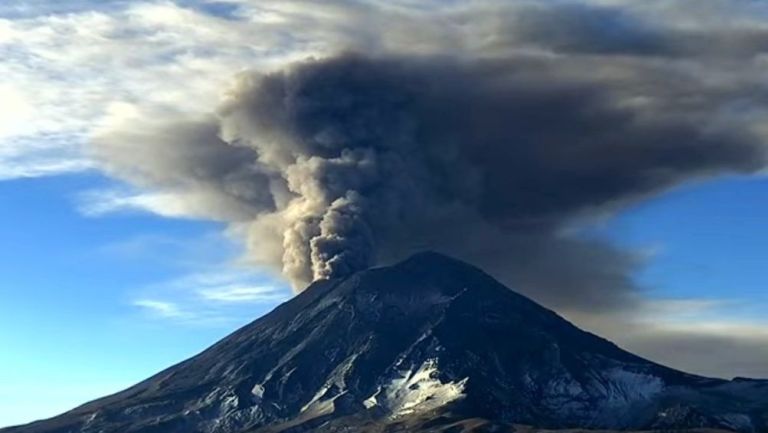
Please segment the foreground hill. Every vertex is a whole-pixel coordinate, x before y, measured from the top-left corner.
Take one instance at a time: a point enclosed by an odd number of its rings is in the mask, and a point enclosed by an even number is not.
[[[476,268],[436,253],[422,253],[393,266],[366,270],[343,279],[316,282],[299,295],[196,356],[122,392],[84,405],[55,418],[0,431],[4,433],[145,433],[396,432],[532,431],[519,424],[550,428],[581,428],[631,430],[708,428],[755,433],[768,431],[768,381],[711,379],[684,373],[640,358],[595,335],[584,332],[551,311],[510,290]]]

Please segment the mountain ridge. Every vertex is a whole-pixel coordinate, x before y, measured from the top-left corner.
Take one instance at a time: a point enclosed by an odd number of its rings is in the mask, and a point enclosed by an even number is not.
[[[314,282],[305,291],[193,357],[167,369],[126,390],[86,404],[50,420],[0,430],[4,433],[164,432],[233,433],[271,431],[282,424],[284,431],[325,431],[340,422],[362,422],[387,425],[433,415],[435,419],[484,419],[499,425],[525,424],[555,428],[571,427],[628,429],[713,427],[751,433],[764,431],[768,414],[768,381],[711,379],[674,370],[629,353],[608,340],[581,330],[555,313],[502,285],[480,269],[434,252],[424,252],[391,266],[368,269],[346,278]]]

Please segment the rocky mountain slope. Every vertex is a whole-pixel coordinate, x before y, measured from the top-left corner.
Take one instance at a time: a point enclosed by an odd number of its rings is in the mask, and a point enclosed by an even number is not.
[[[476,268],[436,253],[422,253],[393,266],[363,271],[344,279],[315,282],[304,292],[192,358],[166,370],[122,392],[91,402],[60,416],[23,426],[0,430],[4,433],[223,433],[395,431],[526,431],[516,423],[548,428],[659,429],[708,428],[755,433],[768,431],[768,381],[709,379],[670,369],[626,352],[608,341],[579,329],[554,313],[509,289]]]

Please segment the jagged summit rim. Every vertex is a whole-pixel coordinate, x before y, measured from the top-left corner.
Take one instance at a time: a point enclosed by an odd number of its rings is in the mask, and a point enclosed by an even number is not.
[[[348,275],[326,279],[319,279],[314,281],[307,286],[308,289],[314,286],[323,286],[361,277],[373,272],[392,270],[416,270],[426,272],[436,271],[439,272],[445,272],[449,270],[461,270],[488,275],[480,269],[449,255],[431,250],[424,250],[412,254],[404,259],[388,264],[378,265],[352,273]]]
[[[413,266],[446,266],[468,268],[475,270],[480,270],[473,266],[459,260],[449,255],[431,250],[427,250],[423,251],[417,252],[407,258],[392,265],[392,267]]]

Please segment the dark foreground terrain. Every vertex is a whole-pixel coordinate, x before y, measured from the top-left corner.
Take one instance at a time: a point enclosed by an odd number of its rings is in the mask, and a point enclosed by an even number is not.
[[[662,366],[622,350],[613,343],[579,329],[551,311],[510,290],[476,268],[435,253],[422,253],[393,266],[362,271],[344,279],[316,282],[299,295],[196,356],[122,392],[91,402],[57,417],[24,426],[0,429],[1,433],[214,433],[319,432],[542,432],[548,429],[582,429],[768,433],[768,381],[741,379],[730,381],[700,377]]]
[[[365,421],[357,417],[342,417],[307,430],[316,433],[341,433],[345,432],[374,433],[518,433],[618,433],[618,430],[566,429],[545,429],[523,425],[495,422],[480,418],[459,418],[435,414],[425,414],[420,416],[415,416],[400,420],[386,421],[370,419]],[[701,428],[693,429],[675,429],[637,430],[624,430],[620,433],[729,433],[733,430]],[[297,431],[290,428],[286,429],[279,425],[252,430],[252,432],[276,433],[290,431]]]

